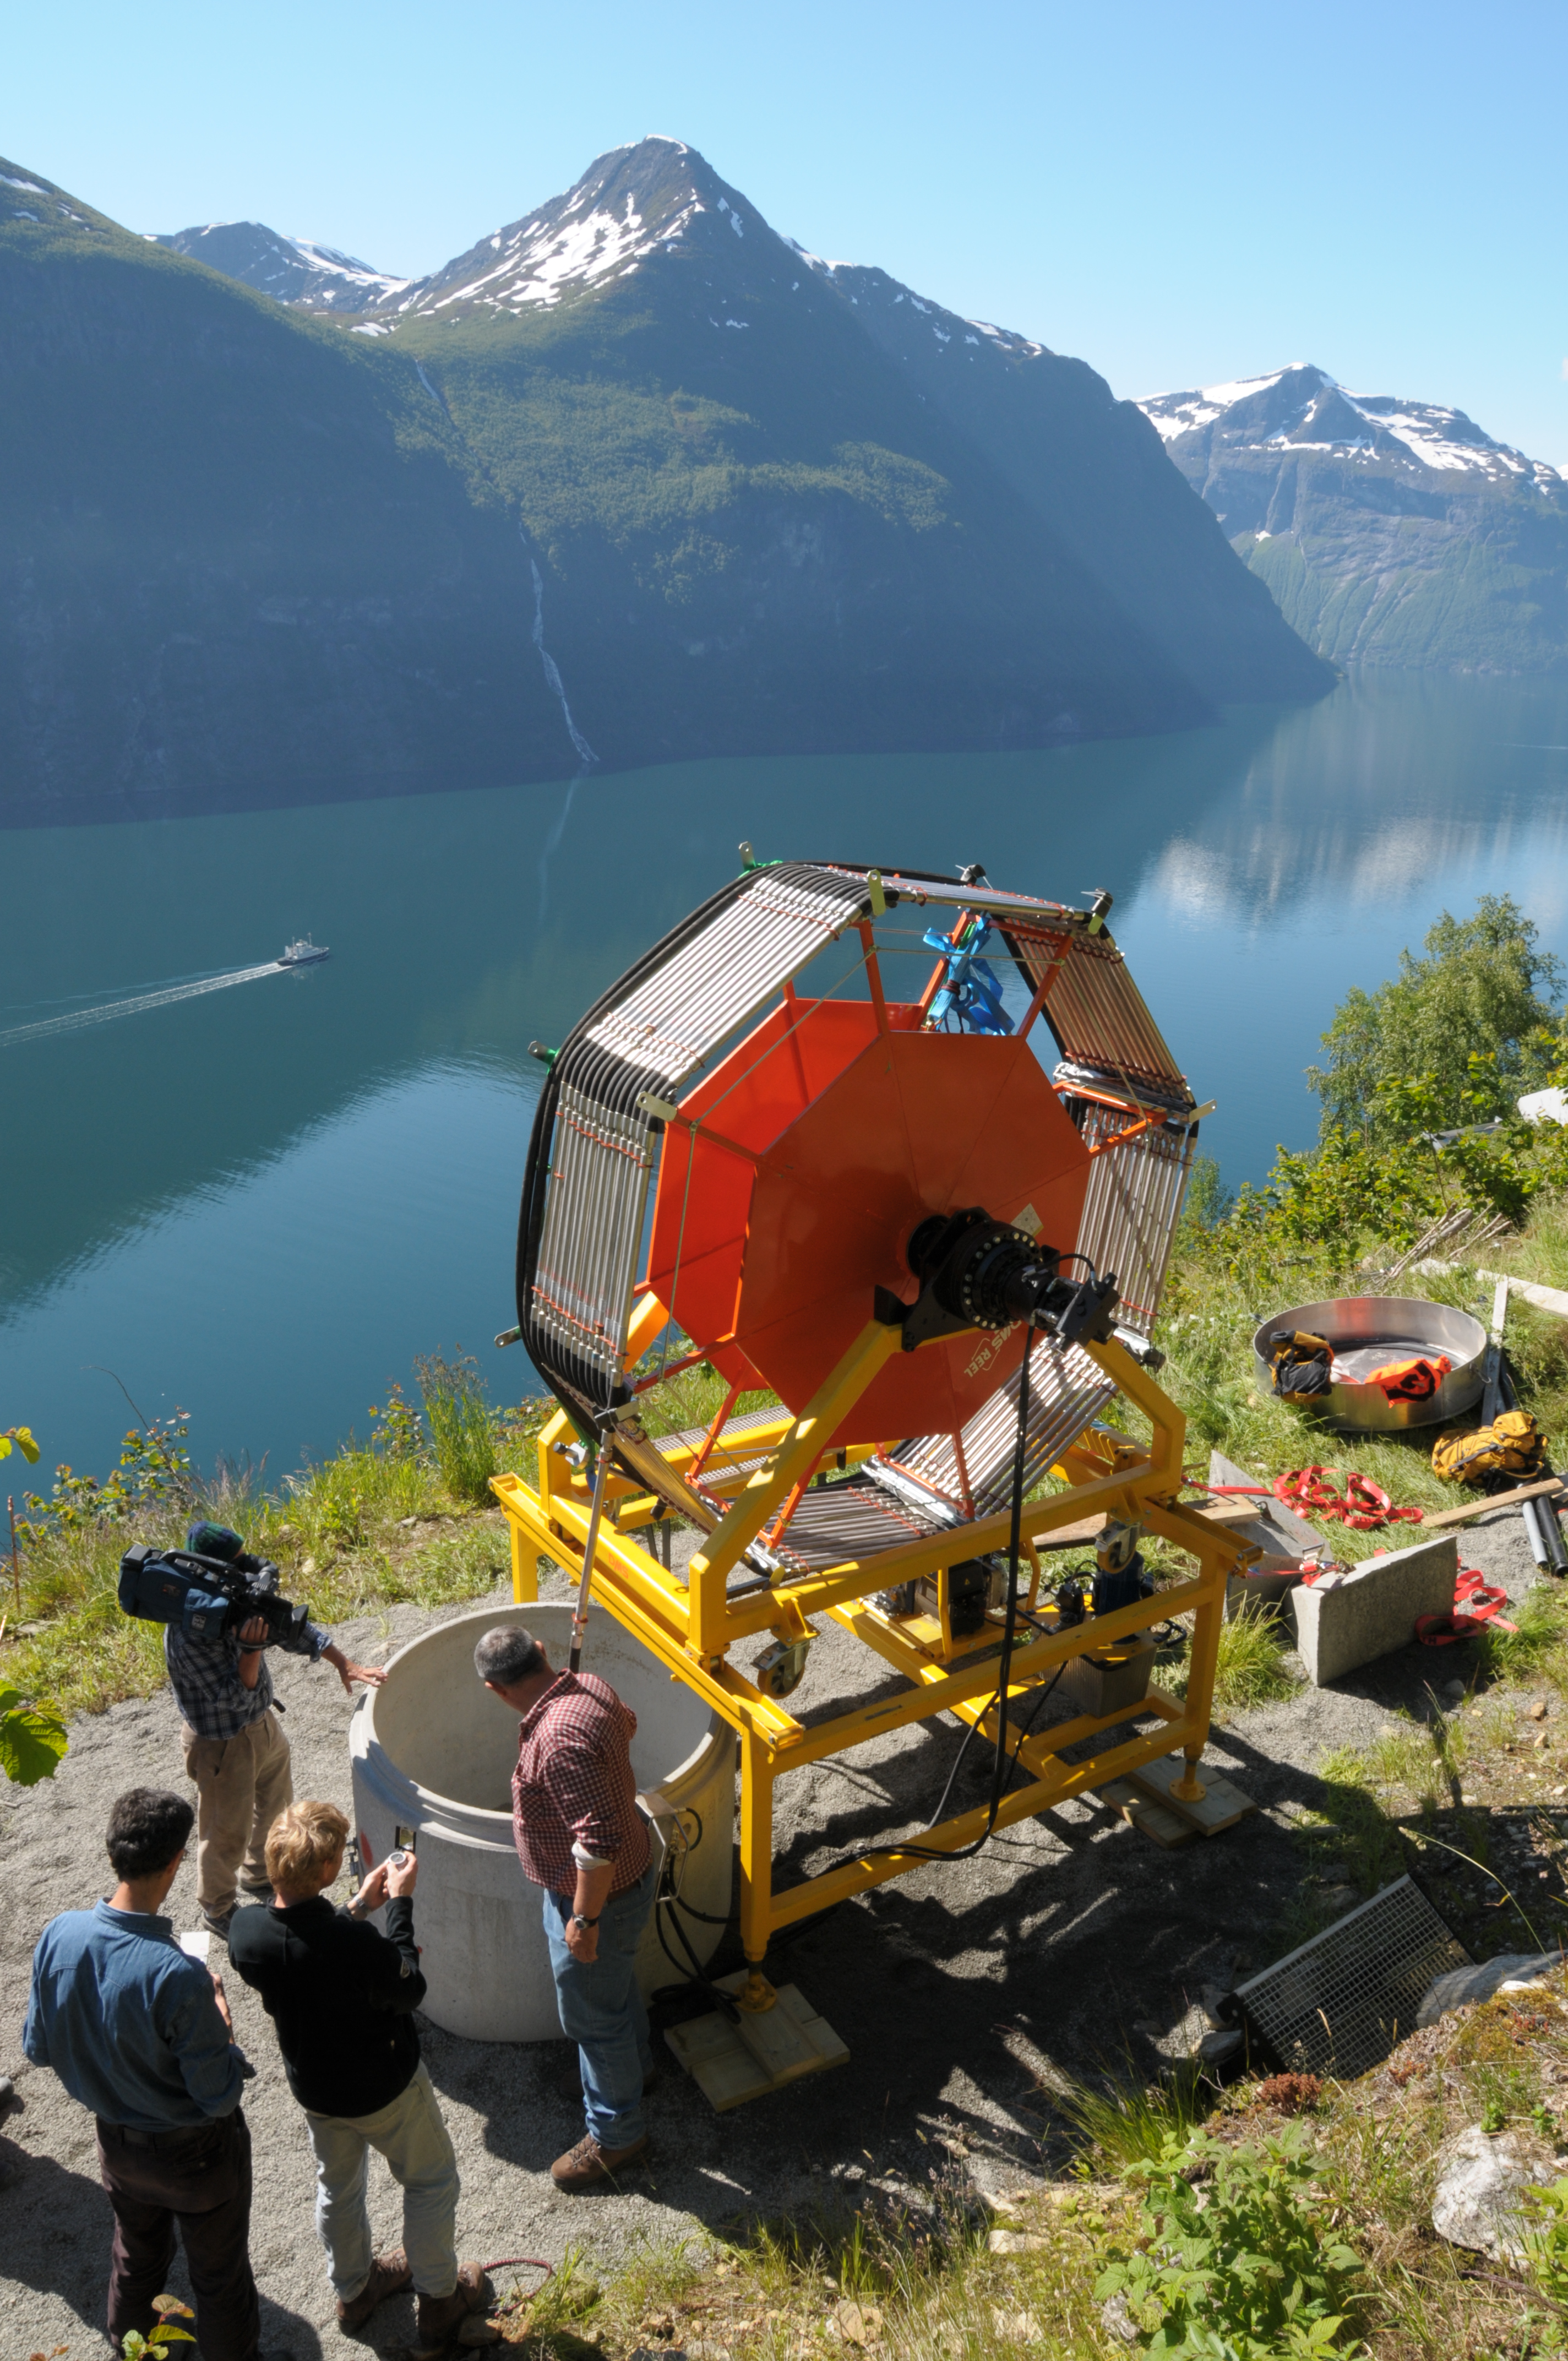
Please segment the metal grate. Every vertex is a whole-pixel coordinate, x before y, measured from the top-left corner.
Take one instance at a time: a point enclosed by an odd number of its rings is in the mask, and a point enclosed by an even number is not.
[[[952,1435],[934,1434],[894,1446],[888,1455],[893,1464],[955,1505],[981,1517],[997,1512],[1011,1496],[1020,1372],[1014,1371],[967,1423],[961,1433],[962,1466]],[[1032,1357],[1029,1430],[1025,1480],[1031,1488],[1103,1410],[1115,1393],[1115,1386],[1079,1345],[1064,1348],[1048,1337],[1036,1345]],[[964,1499],[964,1474],[968,1473],[969,1504]],[[874,1461],[867,1470],[875,1478],[879,1471]]]
[[[1118,1321],[1148,1337],[1152,1333],[1199,1135],[1196,1122],[1154,1126],[1102,1151],[1094,1158],[1078,1235],[1077,1249],[1101,1274],[1114,1273],[1119,1288]],[[1068,1099],[1064,1101],[1091,1147],[1128,1126],[1128,1114],[1095,1101]]]
[[[1282,2070],[1352,2078],[1380,2063],[1415,2027],[1420,2004],[1436,1976],[1469,1963],[1469,1957],[1412,1879],[1406,1875],[1271,1967],[1236,1988],[1234,1997],[1253,2037]]]

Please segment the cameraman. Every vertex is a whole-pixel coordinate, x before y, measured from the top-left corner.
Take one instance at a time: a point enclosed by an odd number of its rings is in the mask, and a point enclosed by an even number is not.
[[[334,1665],[346,1692],[356,1681],[379,1686],[385,1672],[350,1662],[323,1629],[307,1621],[288,1636],[273,1635],[266,1620],[258,1615],[214,1637],[187,1634],[172,1622],[165,1628],[166,1664],[174,1696],[184,1719],[184,1761],[197,1791],[197,1889],[205,1926],[225,1942],[237,1902],[236,1881],[252,1899],[271,1899],[265,1856],[266,1832],[292,1798],[289,1745],[275,1717],[273,1687],[263,1653],[268,1643]],[[241,1536],[224,1527],[200,1521],[190,1527],[187,1549],[254,1574],[262,1562],[244,1554]]]
[[[403,1853],[370,1871],[347,1910],[335,1909],[325,1896],[341,1873],[349,1823],[334,1805],[312,1799],[289,1806],[269,1830],[265,1851],[274,1896],[272,1909],[244,1908],[236,1915],[230,1943],[232,1963],[272,2015],[291,2092],[303,2109],[317,2170],[316,2227],[326,2252],[340,2329],[357,2334],[381,2300],[413,2283],[416,2298],[415,2361],[434,2361],[470,2313],[486,2310],[492,2290],[479,2265],[457,2262],[455,2235],[459,2180],[455,2158],[420,2048],[413,2015],[426,1991],[413,1931],[414,1857]],[[387,2256],[375,2255],[366,2200],[368,2150],[379,2151],[403,2191],[404,2246]],[[367,1914],[386,1905],[386,1934],[367,1924]]]

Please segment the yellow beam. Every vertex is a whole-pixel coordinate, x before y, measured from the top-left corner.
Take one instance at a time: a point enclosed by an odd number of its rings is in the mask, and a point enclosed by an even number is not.
[[[769,1920],[770,1931],[776,1931],[922,1864],[926,1854],[940,1857],[958,1852],[983,1833],[989,1815],[989,1802],[886,1850],[870,1851],[773,1896]],[[1003,1796],[994,1827],[1002,1828],[1134,1769],[1168,1751],[1170,1735],[1163,1728],[1080,1764],[1061,1764],[1049,1774]]]
[[[902,1347],[899,1329],[872,1320],[867,1324],[794,1423],[771,1463],[753,1475],[707,1543],[690,1563],[691,1643],[700,1657],[721,1655],[727,1640],[725,1588],[729,1572],[797,1482],[809,1476],[839,1423],[887,1360]]]

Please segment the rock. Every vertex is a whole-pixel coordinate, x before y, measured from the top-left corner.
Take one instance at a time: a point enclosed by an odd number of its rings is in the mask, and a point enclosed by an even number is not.
[[[1042,2336],[1042,2329],[1036,2318],[1029,2312],[1009,2312],[993,2306],[992,2312],[993,2334],[1000,2340],[1006,2342],[1032,2343]]]
[[[1526,1709],[1527,1717],[1535,1722],[1546,1719],[1548,1709],[1547,1700],[1542,1696],[1530,1700]]]
[[[1136,2345],[1140,2333],[1130,2314],[1124,2296],[1119,2291],[1104,2301],[1101,2311],[1102,2326],[1110,2336],[1127,2345]]]
[[[1456,1702],[1462,1702],[1466,1693],[1467,1686],[1465,1681],[1460,1678],[1454,1678],[1444,1684],[1440,1693]]]
[[[1229,1987],[1207,1982],[1201,1987],[1200,1999],[1201,2004],[1212,2028],[1217,2031],[1231,2030],[1232,2017],[1226,2013],[1234,1999]]]
[[[1417,1617],[1429,1612],[1452,1612],[1458,1562],[1457,1544],[1452,1535],[1436,1536],[1352,1568],[1334,1587],[1300,1585],[1288,1594],[1288,1610],[1294,1622],[1297,1646],[1309,1678],[1319,1686],[1411,1642]]]
[[[1435,2025],[1442,2015],[1453,2010],[1487,2000],[1508,1982],[1532,1982],[1563,1964],[1561,1954],[1552,1952],[1534,1955],[1505,1954],[1482,1964],[1451,1971],[1435,1980],[1423,1998],[1415,2021],[1418,2028]]]
[[[1240,2030],[1226,2029],[1209,2032],[1200,2042],[1195,2054],[1204,2067],[1212,2070],[1219,2070],[1240,2058],[1245,2047],[1245,2036]]]
[[[1044,2251],[1050,2242],[1042,2234],[994,2227],[988,2235],[988,2251],[994,2256],[1014,2256]]]
[[[1512,2132],[1491,2136],[1474,2125],[1444,2143],[1438,2155],[1439,2178],[1432,2210],[1433,2227],[1447,2241],[1505,2261],[1522,2258],[1525,2218],[1519,2203],[1519,2192],[1529,2186],[1550,2184],[1554,2173],[1546,2149]]]
[[[843,2301],[837,2306],[832,2317],[839,2335],[846,2343],[863,2348],[874,2344],[882,2337],[883,2315],[878,2306],[862,2306],[851,2301]]]

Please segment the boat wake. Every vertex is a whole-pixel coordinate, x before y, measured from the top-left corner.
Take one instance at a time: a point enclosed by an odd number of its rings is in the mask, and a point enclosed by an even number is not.
[[[107,1021],[129,1016],[288,971],[272,961],[178,984],[154,988],[117,1001],[88,1007],[0,1031],[0,1049],[75,1031]]]

